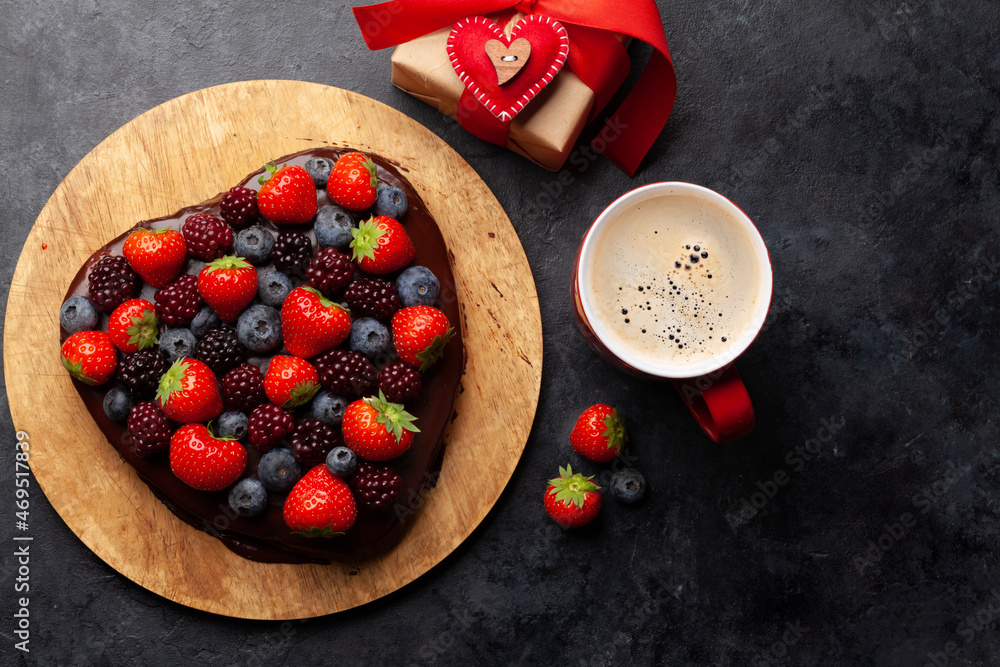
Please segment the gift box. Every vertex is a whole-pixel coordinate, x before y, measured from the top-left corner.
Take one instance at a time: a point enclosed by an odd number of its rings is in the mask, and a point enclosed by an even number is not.
[[[632,176],[667,121],[676,95],[676,81],[658,9],[652,0],[619,0],[611,6],[601,0],[394,0],[353,10],[369,49],[396,47],[392,57],[392,83],[458,121],[460,125],[482,139],[507,148],[548,169],[557,170],[563,166],[585,126],[599,115],[629,74],[630,63],[626,47],[633,38],[653,45],[653,52],[634,89],[590,144]],[[511,49],[525,40],[532,45],[520,66],[505,83],[500,60],[518,60],[518,56],[491,53],[489,41],[500,44],[500,49]],[[483,43],[464,37],[456,38],[460,30],[471,26],[496,37]],[[558,31],[561,46],[551,49],[543,29]],[[510,90],[525,91],[518,99]]]

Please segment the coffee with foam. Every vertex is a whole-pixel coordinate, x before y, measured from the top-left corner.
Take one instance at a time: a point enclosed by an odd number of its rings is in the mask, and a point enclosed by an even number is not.
[[[589,261],[589,271],[581,289],[586,291],[592,317],[598,320],[607,342],[651,363],[685,367],[734,354],[747,345],[761,324],[754,321],[758,300],[762,300],[762,260],[754,251],[754,242],[745,226],[735,218],[736,213],[707,198],[683,194],[658,194],[619,211],[597,231]]]

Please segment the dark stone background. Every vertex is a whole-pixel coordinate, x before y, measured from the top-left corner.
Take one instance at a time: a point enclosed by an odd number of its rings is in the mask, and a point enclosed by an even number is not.
[[[168,602],[121,577],[83,546],[37,492],[31,506],[31,660],[13,650],[13,548],[4,546],[0,654],[9,662],[51,665],[408,664],[809,664],[998,665],[1000,604],[997,407],[1000,378],[997,325],[1000,104],[1000,7],[987,0],[891,0],[660,2],[681,86],[675,112],[639,174],[631,180],[605,160],[569,168],[570,186],[519,158],[476,140],[389,84],[389,53],[366,50],[346,4],[335,2],[238,3],[231,0],[169,3],[0,0],[0,202],[0,279],[7,286],[24,240],[42,205],[73,165],[117,127],[157,104],[208,85],[257,78],[302,79],[354,90],[400,109],[450,142],[486,180],[513,220],[535,273],[545,332],[544,380],[534,431],[510,487],[482,526],[452,557],[415,583],[378,602],[347,613],[285,625],[215,617]],[[572,322],[568,291],[573,254],[588,223],[611,200],[632,187],[659,180],[691,180],[731,196],[756,221],[772,254],[776,295],[765,331],[738,365],[757,406],[758,429],[744,442],[719,447],[703,437],[669,386],[639,381],[612,370],[591,353]],[[546,518],[540,501],[546,479],[568,461],[593,474],[603,470],[571,454],[567,436],[575,415],[595,401],[620,405],[632,434],[631,454],[652,485],[647,503],[633,509],[609,501],[595,527],[564,533]],[[0,465],[0,536],[12,545],[14,427],[2,409],[6,462]],[[633,60],[644,63],[649,47],[636,45]]]

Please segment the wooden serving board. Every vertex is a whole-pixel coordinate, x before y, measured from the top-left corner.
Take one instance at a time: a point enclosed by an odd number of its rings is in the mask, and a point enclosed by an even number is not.
[[[251,81],[224,85],[190,93],[146,112],[108,137],[73,168],[41,211],[24,246],[11,283],[5,320],[4,359],[8,398],[15,427],[30,434],[30,467],[46,496],[69,527],[99,557],[134,582],[173,601],[213,613],[251,619],[307,618],[352,608],[401,588],[438,564],[472,532],[497,501],[522,454],[538,402],[542,362],[542,337],[537,295],[528,263],[511,223],[486,185],[461,157],[427,129],[386,105],[347,91],[311,83],[287,81]],[[78,268],[98,248],[139,221],[166,215],[214,196],[275,157],[326,144],[348,145],[396,160],[437,221],[450,249],[462,313],[467,363],[453,423],[446,432],[443,464],[436,488],[428,490],[402,541],[389,553],[363,563],[323,565],[255,564],[234,554],[215,539],[176,518],[121,459],[92,420],[60,362],[58,313],[63,295]],[[37,409],[39,395],[46,397],[45,411]]]

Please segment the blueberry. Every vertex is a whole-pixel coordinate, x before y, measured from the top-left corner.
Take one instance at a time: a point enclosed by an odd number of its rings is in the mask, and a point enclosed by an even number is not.
[[[329,160],[319,157],[315,157],[310,159],[305,163],[304,168],[312,178],[317,188],[325,188],[333,165]]]
[[[408,203],[405,194],[398,188],[390,186],[385,186],[378,189],[375,207],[375,213],[379,216],[386,216],[391,217],[397,220],[401,220],[408,208]]]
[[[238,440],[243,440],[246,436],[248,432],[248,416],[240,411],[232,410],[223,413],[218,419],[216,426],[216,435],[220,437],[232,437]]]
[[[391,342],[391,336],[386,326],[373,318],[363,317],[353,321],[349,337],[349,348],[373,359],[382,354],[386,353]]]
[[[260,480],[265,488],[273,492],[285,493],[291,490],[302,475],[301,467],[294,457],[290,449],[284,448],[277,448],[263,455],[258,464],[257,472]]]
[[[274,308],[280,308],[285,299],[294,287],[290,278],[285,274],[273,269],[261,272],[258,276],[258,296],[263,303]]]
[[[326,464],[327,468],[332,475],[343,478],[347,478],[353,474],[357,468],[358,460],[354,452],[348,448],[343,446],[339,446],[332,449],[328,454],[326,458]]]
[[[239,315],[236,326],[238,341],[252,353],[264,353],[272,351],[280,346],[282,342],[281,321],[279,311],[269,306],[256,303]]]
[[[644,496],[646,488],[646,483],[644,478],[640,472],[634,469],[625,469],[613,475],[611,481],[610,492],[613,497],[625,503],[630,504],[637,502]]]
[[[201,308],[191,323],[190,328],[197,338],[201,338],[210,330],[222,326],[221,318],[215,312],[211,307],[206,305]]]
[[[268,263],[274,244],[274,235],[266,228],[256,225],[240,231],[236,236],[234,242],[234,250],[237,256],[243,257],[250,263],[258,266]]]
[[[78,295],[72,297],[63,303],[60,310],[60,324],[70,335],[83,331],[95,330],[98,324],[99,316],[96,309],[87,297]]]
[[[236,513],[242,516],[254,516],[261,513],[267,505],[267,494],[263,484],[258,480],[250,478],[244,478],[233,487],[229,495],[229,505]]]
[[[172,328],[164,331],[160,336],[160,350],[167,360],[168,364],[171,364],[179,358],[193,358],[195,355],[195,348],[198,341],[194,334],[188,328]]]
[[[126,420],[134,403],[131,393],[126,387],[120,386],[114,386],[106,394],[103,402],[104,412],[110,420],[117,422],[122,422]]]
[[[314,232],[319,245],[326,247],[331,246],[344,251],[348,248],[353,238],[351,230],[354,226],[354,220],[349,212],[339,206],[325,206],[319,209],[314,226]]]
[[[317,419],[332,427],[341,427],[344,414],[349,401],[342,397],[324,390],[319,392],[313,400],[312,405],[312,414],[313,418]]]
[[[401,305],[407,307],[422,305],[432,306],[438,297],[440,287],[439,281],[431,270],[425,267],[415,265],[406,269],[397,277],[396,285]]]

